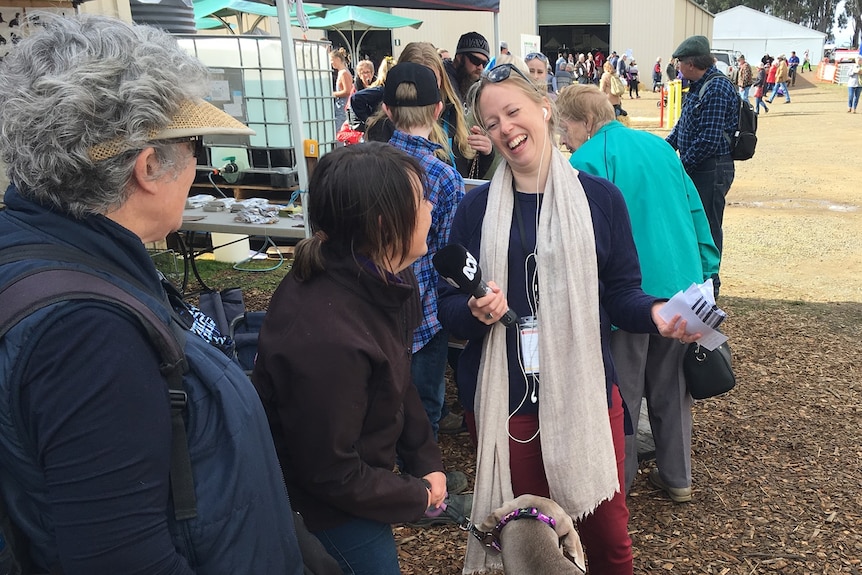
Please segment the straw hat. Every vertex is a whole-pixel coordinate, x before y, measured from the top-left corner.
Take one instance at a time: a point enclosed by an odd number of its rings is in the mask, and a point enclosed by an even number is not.
[[[183,103],[168,125],[161,129],[152,129],[147,136],[149,141],[209,135],[255,135],[254,131],[220,109],[202,100],[194,100]],[[124,137],[117,137],[107,142],[95,145],[89,149],[89,156],[95,162],[102,161],[116,156],[133,148]]]

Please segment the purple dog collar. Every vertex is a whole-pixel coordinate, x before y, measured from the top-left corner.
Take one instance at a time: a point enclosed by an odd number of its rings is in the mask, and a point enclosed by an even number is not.
[[[521,508],[512,511],[502,518],[489,534],[490,536],[485,544],[488,547],[498,552],[501,552],[501,547],[500,538],[502,530],[509,522],[525,518],[534,519],[544,523],[554,529],[556,528],[556,519],[541,512],[535,507]]]

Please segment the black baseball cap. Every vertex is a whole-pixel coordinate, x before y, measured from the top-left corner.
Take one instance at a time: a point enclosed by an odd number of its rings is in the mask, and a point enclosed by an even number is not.
[[[431,69],[423,65],[411,62],[404,62],[396,65],[388,72],[384,86],[383,102],[388,106],[405,107],[419,107],[431,105],[441,101],[440,93],[437,83],[437,77]],[[396,95],[398,86],[405,83],[411,83],[415,85],[418,99],[407,101],[398,99]]]

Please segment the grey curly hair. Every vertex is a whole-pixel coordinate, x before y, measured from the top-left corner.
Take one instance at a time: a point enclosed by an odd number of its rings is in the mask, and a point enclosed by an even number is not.
[[[124,204],[131,190],[129,185],[138,151],[153,146],[160,162],[160,174],[172,171],[178,174],[182,159],[179,147],[168,142],[148,142],[148,135],[167,126],[183,101],[199,98],[208,92],[208,71],[202,63],[179,47],[173,36],[152,27],[128,24],[119,20],[98,16],[63,17],[46,13],[30,13],[28,34],[4,60],[0,72],[0,155],[8,168],[9,178],[23,196],[76,217],[107,213]],[[96,163],[88,153],[93,146],[122,138],[128,151]],[[34,16],[39,18],[39,26],[33,25]]]

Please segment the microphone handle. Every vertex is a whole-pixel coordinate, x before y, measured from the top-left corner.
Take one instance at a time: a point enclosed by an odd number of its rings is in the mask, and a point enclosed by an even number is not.
[[[507,327],[519,324],[519,318],[517,314],[509,308],[506,312],[499,320]],[[472,295],[477,299],[486,295],[492,291],[490,287],[481,279],[479,283],[476,287]]]

